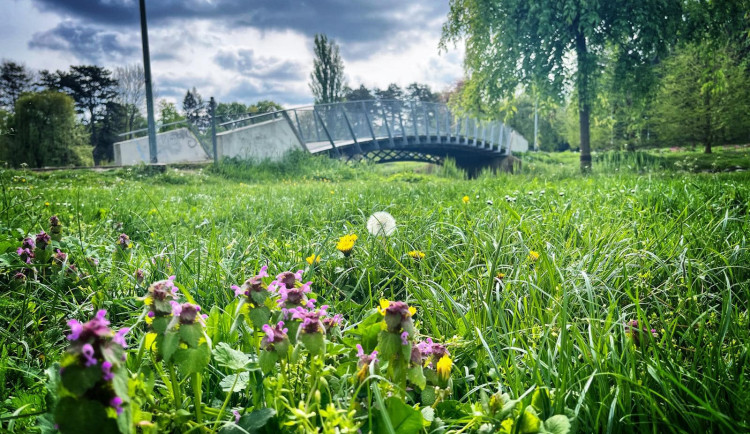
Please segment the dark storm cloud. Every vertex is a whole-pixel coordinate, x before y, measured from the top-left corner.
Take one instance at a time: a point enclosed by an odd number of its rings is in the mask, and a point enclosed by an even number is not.
[[[232,27],[253,27],[269,30],[294,30],[310,36],[316,33],[324,33],[343,42],[361,42],[381,39],[399,31],[419,29],[422,25],[447,14],[447,2],[427,0],[405,4],[402,0],[382,0],[378,1],[364,0],[248,0],[161,0],[147,2],[149,24],[158,26],[172,20],[209,19],[220,19],[224,25]],[[139,21],[137,0],[33,0],[40,10],[55,11],[67,17],[76,18],[101,24],[137,26]]]
[[[305,65],[295,61],[263,57],[259,57],[250,49],[240,49],[233,51],[221,51],[216,55],[214,60],[217,64],[225,69],[232,70],[248,76],[265,79],[272,78],[278,80],[285,81],[304,80],[306,76]]]
[[[108,31],[101,31],[92,27],[69,21],[64,21],[54,28],[47,31],[36,33],[29,42],[29,47],[71,52],[78,57],[95,63],[101,60],[111,60],[134,54],[140,49],[137,41],[132,41],[121,35]]]

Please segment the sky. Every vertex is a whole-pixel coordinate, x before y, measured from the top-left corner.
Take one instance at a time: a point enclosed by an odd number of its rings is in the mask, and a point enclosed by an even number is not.
[[[404,87],[413,82],[427,83],[436,91],[447,89],[463,76],[462,47],[452,47],[446,52],[438,49],[442,25],[448,13],[448,0],[146,0],[152,73],[157,97],[180,103],[187,89],[195,87],[205,99],[213,95],[220,102],[238,101],[248,105],[263,99],[271,99],[287,107],[312,103],[313,97],[308,85],[313,62],[313,38],[316,33],[324,33],[340,46],[348,85],[386,88],[390,82]],[[95,64],[109,68],[142,62],[138,0],[0,0],[0,58],[22,63],[31,69],[66,70],[70,65]]]

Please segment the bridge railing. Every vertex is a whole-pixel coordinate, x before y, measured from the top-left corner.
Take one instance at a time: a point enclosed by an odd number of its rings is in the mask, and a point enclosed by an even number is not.
[[[332,150],[339,155],[337,147],[354,145],[355,149],[363,142],[385,142],[395,147],[415,143],[440,143],[479,147],[501,153],[527,150],[528,145],[511,149],[515,132],[498,120],[483,120],[456,113],[443,103],[395,100],[364,100],[306,106],[265,113],[240,113],[223,116],[202,115],[196,125],[183,121],[162,127],[187,126],[200,141],[208,155],[212,155],[211,144],[216,139],[210,135],[272,121],[287,120],[303,144],[312,152]],[[122,134],[136,137],[145,134],[146,128]],[[215,123],[215,129],[209,127]],[[526,143],[521,137],[520,143]]]
[[[466,116],[458,116],[446,104],[395,100],[366,100],[314,105],[285,110],[302,141],[307,145],[317,145],[327,143],[332,149],[339,143],[345,143],[388,140],[395,146],[405,143],[408,137],[453,138],[458,142],[473,146],[481,146],[501,152],[508,152],[512,130],[498,120],[481,120]]]

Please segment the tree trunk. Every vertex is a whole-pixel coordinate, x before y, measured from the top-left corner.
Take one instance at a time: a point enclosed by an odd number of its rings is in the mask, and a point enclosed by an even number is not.
[[[577,69],[577,81],[580,135],[580,168],[583,173],[591,171],[592,161],[590,147],[590,103],[591,99],[589,82],[590,66],[589,55],[587,49],[585,37],[582,32],[578,31],[576,38]]]
[[[704,151],[707,155],[712,153],[712,130],[711,107],[710,90],[706,90],[704,96],[705,120],[704,143],[705,147]]]

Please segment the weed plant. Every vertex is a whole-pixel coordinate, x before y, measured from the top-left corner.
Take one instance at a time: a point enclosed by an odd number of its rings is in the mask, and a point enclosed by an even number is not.
[[[128,385],[127,421],[143,431],[306,432],[368,432],[740,432],[750,430],[750,360],[748,214],[750,207],[750,177],[747,173],[701,174],[667,171],[658,159],[624,156],[600,158],[593,175],[581,177],[573,165],[542,155],[525,157],[523,175],[485,174],[475,181],[448,167],[443,176],[397,172],[296,155],[274,165],[227,162],[214,169],[147,174],[136,169],[107,172],[2,172],[0,214],[0,357],[0,428],[16,432],[54,430],[53,406],[61,403],[59,366],[86,362],[80,346],[68,339],[70,318],[85,323],[103,309],[114,330],[129,327],[127,360],[117,372]],[[278,272],[303,270],[302,281],[309,281],[318,305],[343,318],[339,337],[326,335],[324,355],[298,344],[296,360],[263,368],[260,323],[253,323],[232,288],[256,274],[268,265],[267,287]],[[211,357],[200,367],[171,375],[167,356],[144,349],[154,326],[146,324],[148,286],[172,277],[179,287],[179,301],[202,305]],[[398,363],[379,336],[386,314],[378,311],[382,299],[405,302],[416,310],[407,340],[411,348],[429,338],[446,346],[451,358],[450,384],[433,382],[443,395],[425,398],[419,380],[393,372]],[[18,250],[25,238],[50,229],[49,217],[56,214],[65,228],[61,240],[49,242],[69,259],[39,262],[32,273]],[[364,224],[375,211],[388,211],[398,224],[390,237],[369,236]],[[365,364],[354,345],[381,352],[380,362],[367,372],[366,384],[356,377]],[[348,256],[336,248],[347,234],[359,235]],[[178,346],[187,352],[200,345],[184,335]],[[281,315],[273,295],[267,323]],[[433,359],[423,371],[438,373]],[[113,406],[106,417],[121,421]],[[508,402],[513,411],[500,415]],[[135,429],[121,422],[121,431]]]

